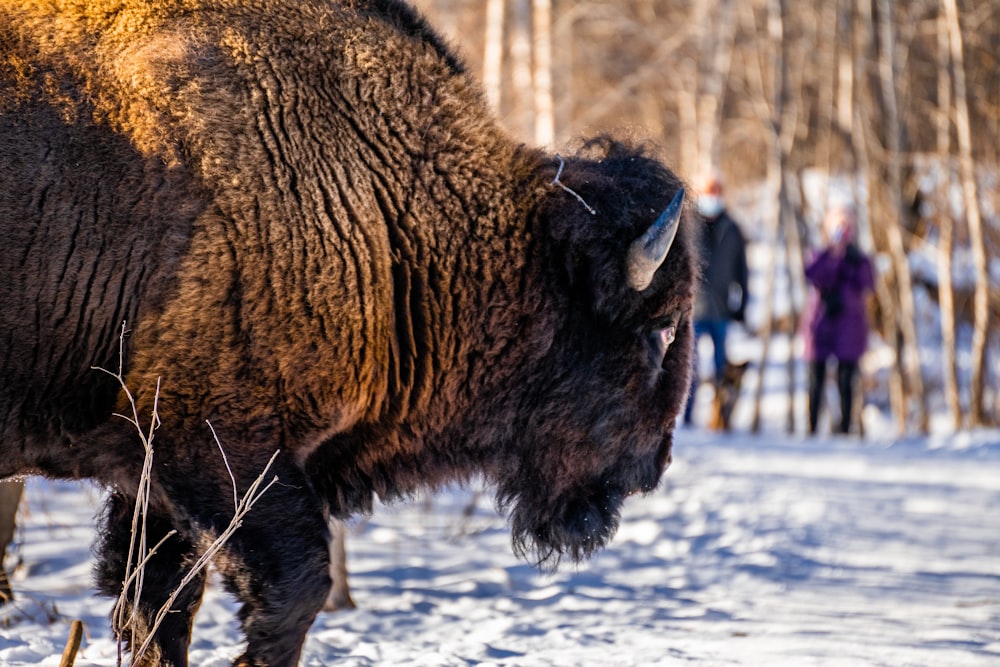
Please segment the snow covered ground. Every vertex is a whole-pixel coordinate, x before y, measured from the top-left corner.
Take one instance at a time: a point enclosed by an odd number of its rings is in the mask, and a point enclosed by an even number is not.
[[[615,542],[589,562],[545,575],[512,557],[505,521],[481,498],[471,519],[461,516],[472,491],[454,488],[429,499],[379,509],[374,516],[351,527],[349,542],[351,582],[359,609],[320,616],[305,647],[303,665],[521,666],[634,665],[1000,666],[1000,431],[932,438],[876,441],[715,435],[695,428],[678,432],[674,463],[660,488],[649,496],[630,499]],[[77,665],[116,665],[116,649],[106,619],[112,603],[95,595],[90,583],[92,527],[101,494],[93,486],[30,480],[17,577],[18,604],[0,619],[0,665],[57,665],[71,619],[84,619],[88,633]],[[191,665],[222,667],[241,651],[232,600],[214,584],[198,616]]]
[[[974,667],[1000,665],[1000,430],[899,439],[885,409],[885,362],[874,347],[864,421],[868,439],[784,437],[788,354],[801,355],[794,338],[775,336],[764,373],[763,436],[748,436],[752,392],[759,379],[760,340],[735,326],[728,350],[733,361],[752,360],[730,436],[687,427],[676,434],[674,463],[656,492],[627,501],[621,528],[612,544],[590,561],[545,575],[512,556],[506,523],[483,496],[471,518],[462,515],[475,490],[451,488],[431,498],[388,507],[351,526],[348,543],[352,591],[359,609],[319,616],[304,648],[303,665],[450,667],[474,665],[523,667],[660,665],[802,667],[811,666]],[[15,557],[23,561],[13,582],[19,596],[16,607],[0,611],[0,666],[57,665],[72,619],[83,619],[87,633],[77,665],[115,666],[118,653],[107,622],[112,602],[96,596],[91,584],[93,528],[102,493],[95,486],[31,479]],[[193,667],[225,667],[241,650],[233,602],[214,581],[198,616],[190,659]],[[750,322],[760,320],[763,269],[777,259],[764,239],[751,244]],[[921,334],[924,368],[933,379],[941,344],[934,322],[924,323]],[[798,430],[802,431],[804,371],[796,378]],[[702,423],[710,391],[697,394],[696,422]],[[934,406],[932,425],[948,426],[940,405]],[[709,374],[710,347],[701,354],[703,377]],[[779,281],[774,292],[787,295],[790,286]]]

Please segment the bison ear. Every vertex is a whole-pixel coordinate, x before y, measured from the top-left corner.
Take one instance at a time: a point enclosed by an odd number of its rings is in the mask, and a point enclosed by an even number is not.
[[[628,252],[626,271],[629,286],[637,291],[645,290],[652,281],[655,273],[665,260],[677,233],[681,216],[684,192],[682,187],[664,211],[645,233],[632,243]]]

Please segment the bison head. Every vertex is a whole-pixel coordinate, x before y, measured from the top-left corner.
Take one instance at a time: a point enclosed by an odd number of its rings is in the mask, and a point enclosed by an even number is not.
[[[429,376],[424,410],[407,409],[404,399],[421,395],[415,390],[391,402],[379,421],[360,425],[331,439],[309,459],[309,475],[336,515],[372,510],[372,491],[385,500],[481,472],[496,486],[498,504],[510,514],[515,550],[546,566],[554,566],[563,555],[580,560],[608,541],[617,527],[621,504],[628,495],[653,490],[670,460],[674,421],[687,395],[692,358],[691,314],[696,264],[680,179],[642,151],[605,139],[586,145],[580,155],[562,162],[533,153],[526,181],[534,184],[515,193],[535,192],[530,204],[516,201],[519,219],[504,227],[504,244],[496,244],[489,286],[471,285],[482,307],[453,310],[464,323],[445,346],[439,338],[456,331],[428,316],[418,321],[420,337],[408,330],[415,365],[420,353]],[[432,364],[427,350],[460,350],[455,360]],[[420,294],[412,286],[399,294]]]
[[[538,354],[519,369],[504,392],[516,404],[495,414],[509,420],[512,446],[503,448],[504,459],[496,463],[499,503],[510,512],[515,549],[524,554],[531,552],[539,564],[554,565],[563,554],[579,560],[605,544],[616,531],[622,501],[629,495],[654,489],[670,460],[673,428],[688,391],[693,343],[690,316],[694,295],[696,263],[684,209],[682,182],[657,161],[636,150],[605,139],[586,145],[584,154],[556,167],[560,172],[538,210],[538,225],[547,240],[541,247],[544,297],[541,313],[523,336],[551,337],[536,347]]]

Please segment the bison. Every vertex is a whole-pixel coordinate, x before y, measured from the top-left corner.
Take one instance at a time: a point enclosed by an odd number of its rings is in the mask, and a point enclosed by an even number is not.
[[[387,500],[481,473],[495,487],[498,506],[508,512],[515,551],[543,566],[585,557],[612,538],[625,497],[654,489],[670,459],[675,418],[685,399],[692,362],[691,310],[696,266],[682,183],[645,144],[602,137],[585,141],[566,159],[517,142],[499,127],[477,83],[442,39],[403,0],[5,0],[0,15],[0,478],[29,475],[97,479],[110,490],[98,550],[97,586],[112,597],[122,589],[144,451],[132,426],[115,415],[130,408],[127,393],[103,369],[119,368],[141,414],[158,413],[146,531],[151,545],[175,530],[148,561],[134,625],[116,629],[133,649],[150,634],[151,620],[208,540],[224,529],[232,515],[233,481],[243,493],[278,451],[272,470],[278,477],[214,561],[238,601],[247,645],[235,665],[293,665],[328,590],[328,520],[371,510],[374,495]],[[206,581],[202,574],[178,596],[141,663],[186,666],[192,622]]]

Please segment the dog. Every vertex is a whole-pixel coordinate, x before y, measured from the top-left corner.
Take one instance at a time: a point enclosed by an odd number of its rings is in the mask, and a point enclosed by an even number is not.
[[[743,377],[749,366],[749,360],[738,364],[727,361],[723,370],[722,377],[714,383],[715,391],[708,423],[710,429],[714,431],[729,432],[731,427],[730,419],[737,400],[740,394]]]

